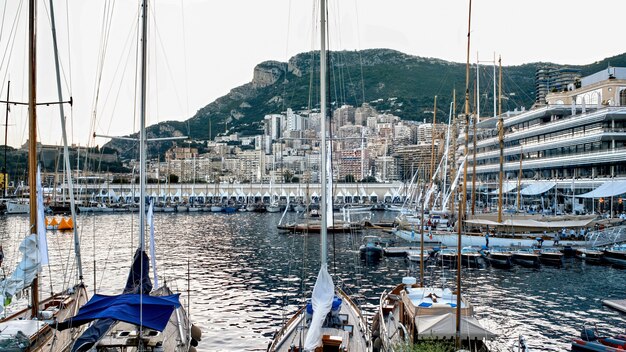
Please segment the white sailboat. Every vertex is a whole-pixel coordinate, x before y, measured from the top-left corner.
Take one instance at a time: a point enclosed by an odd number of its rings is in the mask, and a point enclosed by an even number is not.
[[[43,209],[43,192],[40,173],[37,166],[37,120],[36,85],[37,81],[36,68],[36,19],[37,13],[36,0],[29,0],[29,19],[29,123],[28,160],[30,196],[29,202],[30,224],[30,234],[20,243],[19,250],[24,256],[10,277],[0,280],[0,290],[3,303],[0,312],[4,311],[18,293],[30,287],[30,307],[4,316],[0,321],[0,350],[15,351],[64,351],[81,330],[75,329],[62,332],[54,331],[55,323],[72,315],[84,304],[87,298],[87,294],[83,281],[78,236],[75,229],[74,236],[79,282],[61,292],[55,294],[40,302],[39,277],[43,265],[48,264],[47,248]],[[50,7],[51,21],[53,25],[53,38],[56,50],[56,34],[54,28],[54,14],[51,2]],[[62,113],[62,124],[64,133],[64,118]]]
[[[148,27],[147,15],[148,0],[144,0],[142,5],[141,78],[141,91],[139,145],[140,159],[139,245],[136,251],[126,284],[122,294],[115,296],[106,296],[95,294],[87,304],[73,317],[58,324],[57,329],[63,330],[90,323],[90,327],[74,342],[71,351],[109,351],[113,350],[134,351],[171,351],[182,352],[193,351],[201,337],[199,329],[191,325],[187,313],[179,300],[179,294],[174,294],[167,285],[159,286],[154,257],[154,228],[152,218],[152,203],[148,212],[148,220],[150,227],[152,265],[155,291],[149,276],[150,260],[145,251],[146,207],[146,111],[147,39]]]
[[[321,216],[320,239],[321,251],[320,268],[310,301],[307,305],[303,307],[278,331],[269,347],[268,351],[315,351],[328,350],[353,351],[370,351],[369,331],[365,320],[360,311],[348,295],[335,285],[328,271],[327,254],[327,230],[329,219],[332,223],[332,209],[330,195],[332,184],[327,181],[329,164],[328,159],[326,99],[326,0],[320,0],[320,24],[321,36],[320,59],[320,105],[322,114],[321,123],[321,141],[320,145],[321,155],[321,195],[320,210]]]

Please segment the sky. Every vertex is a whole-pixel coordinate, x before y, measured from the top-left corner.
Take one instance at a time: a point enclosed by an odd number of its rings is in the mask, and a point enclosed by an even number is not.
[[[265,60],[286,61],[297,53],[319,49],[318,0],[158,0],[150,2],[148,110],[148,125],[168,120],[187,120],[199,109],[252,79],[254,66]],[[116,136],[131,134],[138,129],[136,86],[135,81],[139,3],[131,0],[54,0],[65,100],[71,95],[75,104],[67,109],[69,142],[82,145],[104,144],[108,139],[91,137],[94,131],[99,135]],[[621,35],[623,28],[615,15],[626,12],[626,0],[581,1],[577,0],[474,0],[472,5],[471,62],[493,60],[494,53],[501,55],[504,66],[540,61],[576,65],[587,64],[626,52]],[[329,0],[330,50],[353,50],[375,48],[389,48],[413,55],[465,63],[468,7],[467,0]],[[0,97],[4,100],[7,94],[7,80],[11,81],[10,100],[27,102],[27,59],[27,0],[11,0],[0,3],[0,78]],[[52,48],[49,1],[38,0],[38,101],[57,101],[56,82]],[[58,106],[39,106],[38,111],[39,139],[44,144],[62,144]],[[28,139],[26,107],[13,106],[9,115],[9,145],[19,146]],[[4,115],[6,109],[0,105],[0,114]]]

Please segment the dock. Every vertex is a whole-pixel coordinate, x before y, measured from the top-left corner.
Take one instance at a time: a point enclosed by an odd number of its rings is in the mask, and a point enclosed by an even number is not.
[[[622,300],[604,300],[603,299],[602,304],[606,306],[619,311],[623,313],[626,313],[626,299]]]

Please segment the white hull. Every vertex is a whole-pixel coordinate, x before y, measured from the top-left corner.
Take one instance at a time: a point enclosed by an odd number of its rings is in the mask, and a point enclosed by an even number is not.
[[[520,238],[510,238],[489,236],[489,246],[496,246],[509,247],[513,246],[530,247],[537,244],[536,237]],[[458,242],[458,235],[454,233],[445,234],[437,233],[430,234],[424,231],[424,240],[427,242],[435,242],[445,246],[456,247]],[[480,247],[486,245],[485,236],[462,235],[462,247],[469,246],[476,246]],[[414,231],[412,236],[412,231],[400,230],[394,230],[395,235],[407,241],[413,242],[417,242],[421,241],[419,230]],[[592,244],[588,241],[574,240],[560,240],[559,245],[584,246],[588,246]],[[555,241],[549,240],[544,240],[543,246],[553,246]]]
[[[16,202],[10,201],[6,203],[7,209],[7,213],[10,214],[27,214],[30,212],[30,208],[29,203],[18,203]]]
[[[210,212],[220,212],[222,211],[222,207],[218,206],[211,206],[210,210],[212,211]]]
[[[269,205],[271,206],[266,207],[266,211],[270,213],[275,213],[280,212],[280,206],[276,205],[276,206]]]

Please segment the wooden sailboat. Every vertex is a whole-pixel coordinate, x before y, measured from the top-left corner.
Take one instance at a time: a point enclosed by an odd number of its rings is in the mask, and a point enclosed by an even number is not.
[[[407,344],[429,343],[434,340],[443,340],[454,344],[455,350],[459,350],[462,346],[473,351],[485,350],[484,340],[494,335],[483,327],[473,315],[473,307],[461,294],[461,265],[456,265],[457,277],[455,290],[424,286],[424,238],[422,229],[420,264],[420,280],[419,285],[414,277],[404,277],[402,283],[389,292],[383,292],[380,299],[378,311],[373,321],[374,351],[391,351],[400,350]],[[464,163],[464,168],[462,188],[462,198],[459,204],[456,263],[462,263],[462,235],[467,199],[467,163]],[[465,115],[465,150],[464,157],[468,158],[469,98],[469,49],[470,27],[468,23],[468,34],[466,76]],[[471,0],[469,4],[471,20]]]
[[[29,141],[29,181],[30,193],[29,206],[31,235],[27,236],[19,247],[23,255],[23,259],[11,276],[0,281],[0,290],[3,294],[3,303],[11,302],[14,295],[30,286],[30,307],[14,313],[0,320],[0,350],[39,351],[65,351],[81,330],[75,329],[59,332],[54,329],[56,322],[73,315],[87,300],[87,294],[83,281],[78,236],[75,230],[75,249],[79,279],[78,283],[62,292],[54,294],[40,302],[38,274],[42,265],[47,264],[47,251],[43,211],[43,194],[40,175],[37,169],[37,120],[36,85],[37,81],[36,68],[36,0],[29,0]],[[51,5],[50,12],[54,25],[54,13]],[[56,46],[56,37],[53,25],[53,38]],[[64,120],[62,115],[62,123],[64,128]]]
[[[106,296],[95,294],[89,302],[74,316],[58,324],[57,329],[62,330],[73,328],[91,322],[90,326],[74,343],[71,351],[110,351],[115,350],[128,351],[193,351],[201,337],[200,331],[191,325],[187,313],[179,300],[179,294],[174,294],[167,284],[159,287],[154,258],[152,262],[155,291],[149,276],[150,260],[145,251],[146,209],[146,125],[147,28],[148,0],[142,3],[141,80],[141,91],[139,145],[140,162],[139,171],[140,184],[139,221],[139,245],[136,251],[126,284],[122,294],[115,296]],[[148,211],[148,220],[152,228],[152,205]],[[154,254],[154,239],[151,235],[151,249]]]
[[[321,184],[320,191],[321,195],[320,210],[321,218],[320,237],[321,253],[320,268],[310,301],[296,312],[294,316],[278,331],[270,345],[267,351],[370,351],[369,332],[365,318],[361,314],[359,309],[346,293],[334,284],[327,267],[327,225],[332,219],[332,206],[328,207],[331,199],[329,199],[331,184],[327,182],[329,165],[328,159],[326,99],[326,0],[320,0],[320,22],[321,36],[320,59],[320,105],[322,114],[321,123],[321,141],[320,145],[321,155]]]

